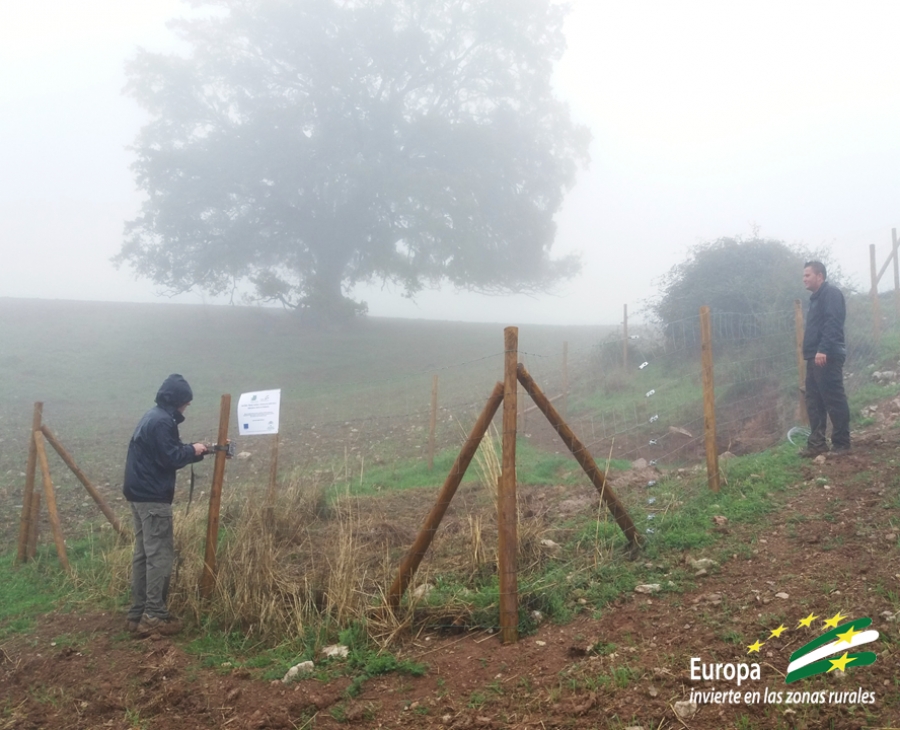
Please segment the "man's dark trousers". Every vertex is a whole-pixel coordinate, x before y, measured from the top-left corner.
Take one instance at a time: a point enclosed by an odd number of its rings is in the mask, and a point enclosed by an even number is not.
[[[843,384],[843,366],[845,358],[842,356],[828,355],[826,364],[818,367],[813,359],[806,360],[806,392],[805,397],[811,432],[808,441],[809,449],[827,450],[826,433],[827,418],[830,417],[832,422],[832,447],[837,448],[849,448],[850,444],[849,422],[850,414]]]

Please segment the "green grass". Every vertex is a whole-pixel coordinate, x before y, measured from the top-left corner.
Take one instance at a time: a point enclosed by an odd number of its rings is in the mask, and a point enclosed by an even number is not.
[[[110,602],[93,595],[88,595],[73,587],[61,569],[54,547],[42,545],[38,549],[35,559],[24,564],[17,563],[15,553],[8,553],[0,557],[0,639],[19,633],[26,633],[32,629],[38,617],[56,611],[69,611],[86,604],[107,608],[111,606]],[[92,540],[80,540],[67,544],[67,556],[74,572],[96,569],[101,563]]]

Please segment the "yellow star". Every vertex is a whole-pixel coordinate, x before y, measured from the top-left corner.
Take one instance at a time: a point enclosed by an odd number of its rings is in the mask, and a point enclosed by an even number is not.
[[[764,644],[764,642],[757,641],[752,645],[748,645],[748,654],[754,652],[758,653]]]
[[[810,615],[800,621],[797,628],[805,627],[810,628],[812,622],[819,617],[811,613]]]
[[[836,628],[841,621],[848,617],[843,615],[839,612],[835,616],[831,618],[824,621],[824,626],[832,628]]]
[[[843,656],[837,659],[830,659],[832,666],[826,671],[830,672],[836,669],[843,671],[845,671],[847,665],[856,659],[856,657],[848,657],[848,653],[844,652]]]
[[[847,631],[843,633],[837,634],[837,638],[841,640],[837,643],[845,642],[852,645],[852,640],[854,636],[864,632],[854,630],[853,625]]]
[[[778,628],[771,630],[770,638],[774,637],[779,638],[781,634],[787,629],[782,623]]]

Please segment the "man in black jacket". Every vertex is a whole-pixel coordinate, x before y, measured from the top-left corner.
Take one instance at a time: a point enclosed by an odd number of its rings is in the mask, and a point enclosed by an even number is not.
[[[156,406],[146,413],[137,426],[129,444],[122,492],[130,504],[134,520],[135,541],[132,566],[132,605],[127,618],[127,630],[141,634],[174,634],[181,630],[181,623],[169,614],[166,603],[174,556],[172,505],[178,469],[202,459],[207,447],[200,443],[182,444],[177,425],[184,421],[184,411],[193,398],[191,387],[181,375],[172,374],[163,383],[156,396]]]
[[[846,356],[846,348],[844,340],[845,304],[841,291],[827,282],[825,265],[817,261],[810,261],[804,265],[803,280],[805,288],[812,292],[802,348],[806,366],[805,396],[811,431],[806,448],[799,455],[811,458],[828,451],[826,436],[827,417],[832,418],[832,454],[841,455],[850,452],[849,409],[843,383],[843,366]]]

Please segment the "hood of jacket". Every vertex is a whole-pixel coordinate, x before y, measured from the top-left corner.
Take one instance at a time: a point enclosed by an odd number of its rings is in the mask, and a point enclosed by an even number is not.
[[[185,378],[179,374],[171,374],[163,383],[157,392],[155,400],[156,404],[170,412],[193,400],[193,395],[192,390]]]

